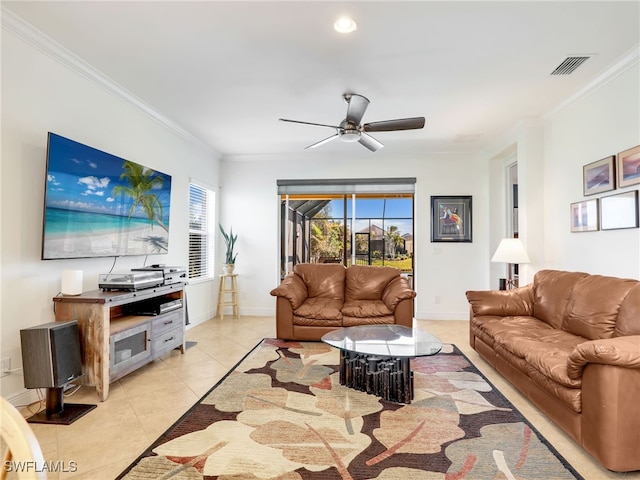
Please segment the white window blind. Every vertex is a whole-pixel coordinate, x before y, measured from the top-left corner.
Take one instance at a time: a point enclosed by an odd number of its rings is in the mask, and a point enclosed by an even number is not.
[[[215,237],[212,233],[212,225],[214,222],[214,204],[215,192],[199,185],[194,183],[190,183],[189,188],[189,279],[207,278],[211,276],[214,270],[213,265],[213,242]]]

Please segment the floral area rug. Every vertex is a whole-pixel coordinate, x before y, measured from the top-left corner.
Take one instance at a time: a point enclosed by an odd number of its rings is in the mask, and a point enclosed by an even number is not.
[[[339,351],[322,343],[312,342],[289,342],[266,338],[258,345],[206,395],[139,457],[119,478],[128,480],[151,479],[277,479],[281,480],[372,479],[388,480],[437,479],[449,480],[468,479],[582,479],[509,402],[496,390],[455,346],[446,344],[438,355],[413,360],[415,399],[409,404],[395,404],[340,385],[338,375]]]

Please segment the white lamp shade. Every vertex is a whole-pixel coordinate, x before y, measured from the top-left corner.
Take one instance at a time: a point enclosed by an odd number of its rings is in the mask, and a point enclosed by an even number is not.
[[[506,238],[501,241],[492,258],[491,262],[501,263],[520,264],[530,263],[530,260],[524,247],[521,240],[517,238]]]
[[[62,273],[61,289],[61,293],[65,295],[79,295],[82,293],[83,279],[83,270],[63,270]]]

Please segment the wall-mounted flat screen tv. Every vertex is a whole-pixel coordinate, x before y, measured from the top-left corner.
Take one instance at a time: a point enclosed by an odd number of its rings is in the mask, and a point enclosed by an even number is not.
[[[90,147],[53,133],[48,133],[45,204],[42,250],[42,259],[54,259],[159,254],[168,253],[171,176],[133,162]]]

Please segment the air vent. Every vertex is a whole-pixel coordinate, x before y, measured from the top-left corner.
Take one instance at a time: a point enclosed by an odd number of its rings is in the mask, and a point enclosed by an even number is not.
[[[591,57],[589,56],[569,56],[559,65],[551,73],[551,75],[567,75],[571,74],[581,65]]]

